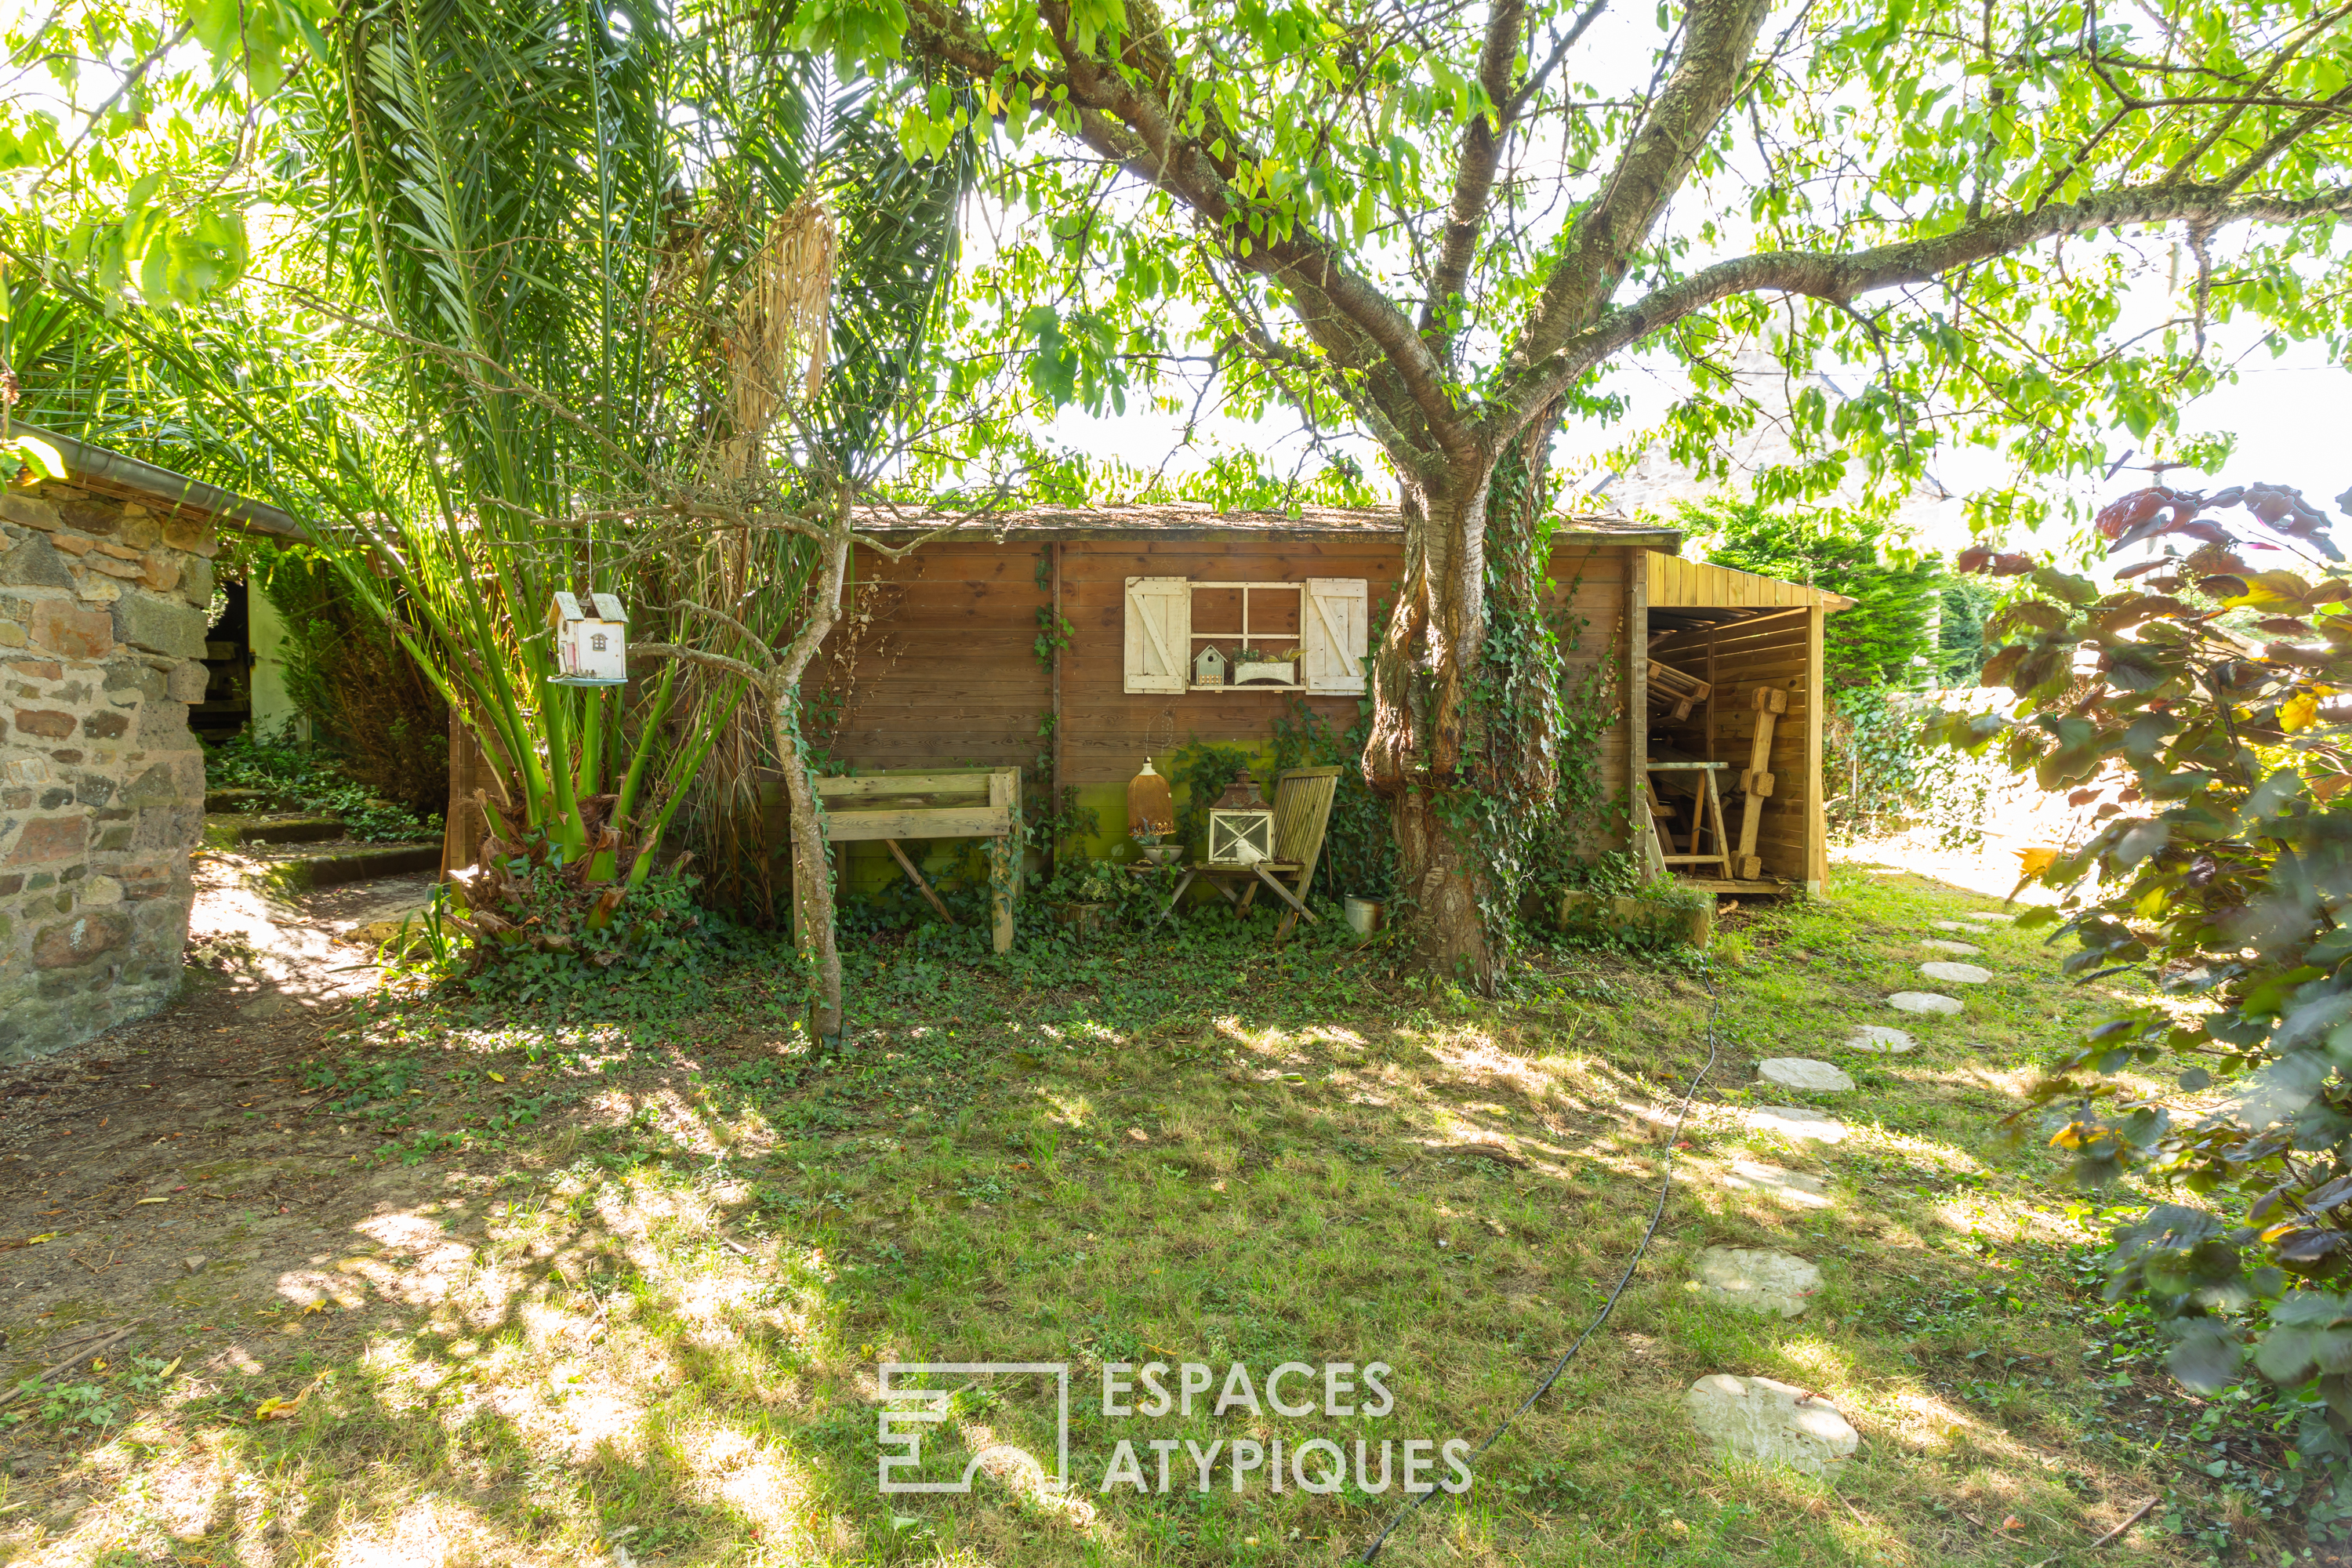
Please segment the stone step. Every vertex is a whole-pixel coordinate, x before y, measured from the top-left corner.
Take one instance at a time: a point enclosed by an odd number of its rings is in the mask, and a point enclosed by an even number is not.
[[[205,798],[205,811],[209,814],[289,809],[269,791],[251,788],[219,788],[207,790]]]
[[[239,815],[207,816],[205,840],[217,847],[232,848],[242,843],[286,844],[331,841],[344,837],[345,825],[332,817],[310,816],[253,816]]]
[[[245,879],[258,891],[287,897],[326,887],[439,868],[442,847],[437,841],[414,844],[339,846],[331,851],[279,858],[247,872]]]

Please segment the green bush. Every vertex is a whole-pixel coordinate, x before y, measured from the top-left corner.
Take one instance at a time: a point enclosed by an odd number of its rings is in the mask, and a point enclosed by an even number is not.
[[[1946,715],[1944,740],[1979,753],[1996,746],[2008,766],[2093,812],[2094,834],[2035,874],[2060,901],[2032,909],[2021,923],[2056,926],[2079,944],[2063,968],[2118,1003],[2036,1091],[2084,1180],[2106,1184],[2130,1170],[2175,1200],[2133,1210],[2105,1260],[2109,1299],[2143,1300],[2164,1325],[2175,1376],[2209,1395],[2251,1373],[2275,1389],[2277,1410],[2295,1423],[2297,1452],[2328,1478],[2308,1517],[2325,1531],[2352,1523],[2352,781],[2340,694],[2352,687],[2352,578],[2323,513],[2286,488],[2255,484],[2213,494],[2144,489],[2108,506],[2096,521],[2112,557],[2149,544],[2150,557],[2117,565],[2113,591],[2021,553],[1962,552],[1962,567],[2015,580],[2023,592],[1998,616],[1983,683],[2013,692],[2017,713]]]
[[[1680,521],[1692,533],[1710,536],[1706,557],[1714,563],[1836,593],[1857,601],[1853,607],[1827,616],[1824,630],[1824,685],[1833,689],[1852,686],[1909,688],[1927,684],[1942,664],[1929,625],[1939,590],[1948,582],[1940,559],[1932,554],[1882,560],[1877,532],[1855,518],[1838,516],[1818,522],[1772,513],[1754,503],[1718,500],[1683,507]]]

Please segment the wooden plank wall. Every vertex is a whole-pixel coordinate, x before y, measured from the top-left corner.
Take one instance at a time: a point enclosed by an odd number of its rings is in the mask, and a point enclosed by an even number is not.
[[[1801,883],[1819,880],[1822,848],[1816,828],[1821,784],[1817,760],[1809,760],[1812,694],[1819,679],[1810,668],[1809,624],[1819,612],[1775,613],[1749,629],[1738,623],[1715,631],[1715,690],[1711,745],[1704,710],[1681,725],[1654,718],[1662,743],[1733,764],[1724,780],[1727,790],[1736,785],[1738,770],[1746,766],[1754,732],[1753,692],[1762,685],[1789,691],[1789,710],[1776,721],[1770,753],[1777,790],[1761,815],[1758,849],[1766,875]],[[1653,658],[1706,679],[1708,633],[1685,630],[1660,638],[1652,645]]]
[[[977,540],[932,544],[895,563],[863,550],[855,556],[857,580],[845,596],[851,617],[826,639],[814,684],[822,695],[843,702],[841,721],[823,742],[834,757],[866,769],[926,766],[1014,766],[1032,770],[1046,744],[1038,731],[1050,708],[1049,673],[1034,650],[1050,591],[1037,581],[1050,544],[1000,544]]]
[[[1654,551],[1647,553],[1647,594],[1654,606],[1753,607],[1796,607],[1820,603],[1823,595],[1813,588],[1705,562],[1693,561]]]
[[[973,541],[928,545],[899,563],[860,552],[850,603],[854,617],[829,637],[814,676],[817,690],[842,701],[841,720],[823,741],[831,756],[860,768],[1017,765],[1042,781],[1049,743],[1038,731],[1053,703],[1049,672],[1034,655],[1040,612],[1050,604],[1050,542]],[[1075,628],[1063,661],[1063,784],[1087,792],[1105,825],[1124,818],[1109,787],[1126,785],[1148,753],[1157,758],[1193,739],[1264,746],[1289,693],[1277,689],[1132,696],[1123,691],[1124,581],[1130,575],[1181,576],[1202,581],[1297,581],[1312,575],[1366,579],[1374,618],[1395,594],[1402,559],[1397,535],[1357,539],[1073,541],[1063,545],[1063,614]],[[1610,660],[1609,695],[1622,703],[1629,549],[1569,540],[1550,563],[1556,601],[1585,622],[1570,663],[1579,676]],[[1612,797],[1625,790],[1630,777],[1622,712],[1601,740],[1601,788]],[[1343,731],[1357,719],[1356,696],[1308,697],[1308,707]]]
[[[1602,692],[1617,708],[1617,718],[1600,739],[1601,784],[1604,799],[1620,798],[1627,789],[1631,776],[1628,732],[1624,721],[1627,651],[1625,616],[1629,571],[1635,552],[1622,545],[1589,544],[1570,540],[1556,550],[1549,573],[1556,590],[1549,599],[1585,623],[1577,635],[1575,649],[1567,658],[1571,682],[1580,684],[1606,661]],[[1595,852],[1623,848],[1621,839],[1594,845]]]

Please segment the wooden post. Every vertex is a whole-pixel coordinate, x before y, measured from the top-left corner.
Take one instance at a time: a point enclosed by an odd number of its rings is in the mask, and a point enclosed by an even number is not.
[[[1631,830],[1628,848],[1642,866],[1644,881],[1664,875],[1663,865],[1653,865],[1659,854],[1647,803],[1647,722],[1648,611],[1647,575],[1651,552],[1642,549],[1629,550],[1626,594],[1626,625],[1628,649],[1626,721]]]
[[[440,876],[475,865],[488,829],[474,802],[475,792],[488,786],[482,754],[469,730],[461,722],[457,706],[451,705],[448,725],[448,793]]]
[[[1771,742],[1779,715],[1786,711],[1787,693],[1773,687],[1760,686],[1753,690],[1754,723],[1748,766],[1741,774],[1740,787],[1745,795],[1740,834],[1730,875],[1739,879],[1754,879],[1761,875],[1761,863],[1755,852],[1759,831],[1762,803],[1775,793],[1776,781],[1769,768]]]
[[[991,902],[993,952],[1002,954],[1011,951],[1014,933],[1013,901],[1018,891],[1018,879],[1021,873],[1020,841],[1020,776],[1017,769],[992,773],[989,782],[989,805],[1009,808],[1012,827],[1004,836],[991,840]]]
[[[1706,677],[1708,688],[1704,716],[1704,756],[1708,760],[1716,760],[1717,734],[1716,720],[1717,676],[1717,658],[1718,627],[1711,623],[1707,630]]]
[[[1809,610],[1807,628],[1807,657],[1802,689],[1806,704],[1806,730],[1804,759],[1806,800],[1804,806],[1807,860],[1806,892],[1818,898],[1825,886],[1827,876],[1825,812],[1822,798],[1824,679],[1823,675],[1825,609],[1817,604]]]
[[[1060,811],[1064,801],[1063,665],[1067,647],[1055,647],[1050,672],[1050,715],[1052,729],[1050,750],[1049,797],[1046,815],[1050,818]],[[1058,540],[1050,543],[1051,608],[1054,637],[1057,644],[1062,636],[1064,543]],[[1048,843],[1045,847],[1050,870],[1058,872],[1058,844]]]

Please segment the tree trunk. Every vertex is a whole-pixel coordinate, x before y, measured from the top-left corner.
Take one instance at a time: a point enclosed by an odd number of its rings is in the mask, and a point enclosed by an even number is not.
[[[835,888],[823,822],[803,749],[797,712],[803,675],[838,618],[852,541],[845,489],[835,504],[832,535],[819,545],[823,554],[816,581],[808,597],[808,616],[781,659],[770,694],[773,739],[788,796],[793,854],[793,900],[794,943],[817,988],[814,1033],[820,1047],[838,1040],[843,1027],[842,969],[836,939]]]
[[[1542,521],[1549,506],[1548,454],[1559,417],[1556,405],[1541,411],[1502,451],[1475,469],[1456,468],[1444,483],[1405,487],[1406,558],[1400,592],[1373,668],[1374,716],[1363,762],[1369,784],[1390,800],[1399,860],[1398,901],[1414,962],[1423,971],[1492,993],[1500,979],[1498,942],[1523,865],[1518,853],[1533,826],[1553,805],[1559,665],[1543,617]],[[1490,657],[1489,635],[1497,626],[1509,633],[1508,647]]]
[[[1399,858],[1398,906],[1414,964],[1432,975],[1456,978],[1485,992],[1496,984],[1495,960],[1480,906],[1486,890],[1477,848],[1463,835],[1464,818],[1444,809],[1443,795],[1463,783],[1463,757],[1472,719],[1469,698],[1484,637],[1484,505],[1493,469],[1490,465],[1442,487],[1407,484],[1403,500],[1406,526],[1404,570],[1398,596],[1373,666],[1374,714],[1363,762],[1368,784],[1389,799]]]
[[[842,969],[836,940],[832,871],[822,819],[805,761],[797,743],[797,682],[779,684],[772,699],[772,734],[787,794],[793,852],[793,930],[795,947],[817,987],[814,1032],[820,1046],[837,1040],[843,1029]]]

